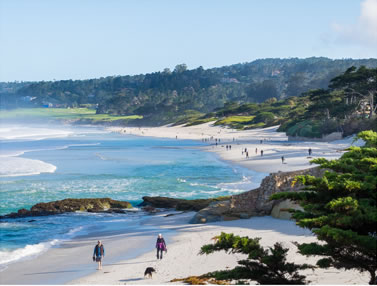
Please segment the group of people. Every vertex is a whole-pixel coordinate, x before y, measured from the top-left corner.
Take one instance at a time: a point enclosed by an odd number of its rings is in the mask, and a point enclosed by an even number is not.
[[[244,155],[246,156],[244,157],[249,158],[249,153],[247,149],[247,148],[243,149],[242,150],[242,155],[246,154]],[[262,156],[263,156],[264,151],[262,150],[260,150],[261,157]],[[259,153],[258,152],[258,148],[255,149],[255,154]]]
[[[243,148],[245,149],[242,149],[242,155],[244,155],[244,153],[247,160],[249,157],[249,153],[247,148]],[[283,164],[285,164],[285,156],[281,156],[282,165]],[[309,147],[308,151],[309,155],[310,156],[311,156],[313,152],[311,148]],[[260,150],[260,154],[263,158],[264,152],[263,150]],[[229,151],[231,149],[231,145],[226,145],[226,146],[227,151],[229,147]],[[255,148],[255,154],[258,154],[258,148]],[[263,141],[264,140],[261,140],[261,144]]]
[[[93,254],[93,261],[98,262],[98,270],[102,270],[102,261],[105,256],[105,248],[101,240],[98,240],[97,244],[95,246]],[[167,252],[166,242],[165,241],[162,235],[163,234],[159,234],[157,238],[156,244],[155,246],[157,250],[157,259],[162,259],[163,257],[163,252]]]

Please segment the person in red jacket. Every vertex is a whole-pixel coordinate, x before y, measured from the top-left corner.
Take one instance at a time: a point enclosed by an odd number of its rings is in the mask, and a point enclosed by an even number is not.
[[[157,259],[162,259],[163,257],[163,251],[165,251],[167,250],[165,241],[163,237],[162,238],[162,234],[159,234],[157,240],[156,244],[157,254]]]

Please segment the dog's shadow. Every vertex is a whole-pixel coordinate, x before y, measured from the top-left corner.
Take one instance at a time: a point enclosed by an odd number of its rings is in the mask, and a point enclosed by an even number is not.
[[[143,280],[143,278],[133,278],[131,279],[126,279],[118,280],[121,282],[130,282]]]

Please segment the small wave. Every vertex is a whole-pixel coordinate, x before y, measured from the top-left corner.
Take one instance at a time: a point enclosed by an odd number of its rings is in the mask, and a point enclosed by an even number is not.
[[[9,177],[24,176],[37,175],[41,173],[54,173],[57,168],[56,166],[39,160],[23,158],[15,157],[4,157],[0,162],[0,177]]]
[[[0,139],[3,140],[41,140],[51,138],[57,138],[66,137],[74,133],[68,130],[35,127],[26,126],[13,126],[9,127],[0,129]]]
[[[177,178],[177,181],[181,183],[186,183],[187,181],[185,179]]]
[[[56,238],[46,242],[41,242],[37,244],[29,244],[22,248],[11,250],[0,249],[0,271],[4,270],[9,264],[22,260],[35,258],[36,256],[40,255],[45,252],[52,247],[55,247],[59,245],[63,242],[68,240],[74,237],[78,232],[82,232],[83,228],[84,227],[80,226],[70,230],[64,235],[60,238]]]
[[[241,181],[226,183],[221,183],[217,185],[217,187],[223,189],[221,190],[228,191],[234,193],[234,192],[247,191],[252,189],[258,187],[258,184],[252,181],[250,177],[243,176],[242,180]]]
[[[31,245],[26,245],[25,247],[9,251],[5,250],[0,251],[0,270],[4,270],[8,264],[24,259],[29,258],[29,259],[41,254],[42,253],[46,251],[53,246],[57,245],[60,241],[58,239],[54,239],[54,240],[47,242],[40,243]]]
[[[217,186],[207,185],[209,184],[197,183],[189,183],[190,186],[198,186],[212,188],[216,189],[218,188]]]

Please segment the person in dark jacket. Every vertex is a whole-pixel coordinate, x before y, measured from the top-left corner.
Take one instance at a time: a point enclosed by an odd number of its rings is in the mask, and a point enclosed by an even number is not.
[[[94,249],[93,258],[97,263],[98,261],[98,270],[101,270],[102,268],[102,259],[104,258],[105,254],[105,250],[104,246],[101,241],[98,241],[98,242]]]
[[[165,251],[167,250],[165,241],[163,237],[162,238],[162,234],[159,234],[157,240],[156,244],[157,254],[157,259],[162,259],[163,257],[163,251]]]

